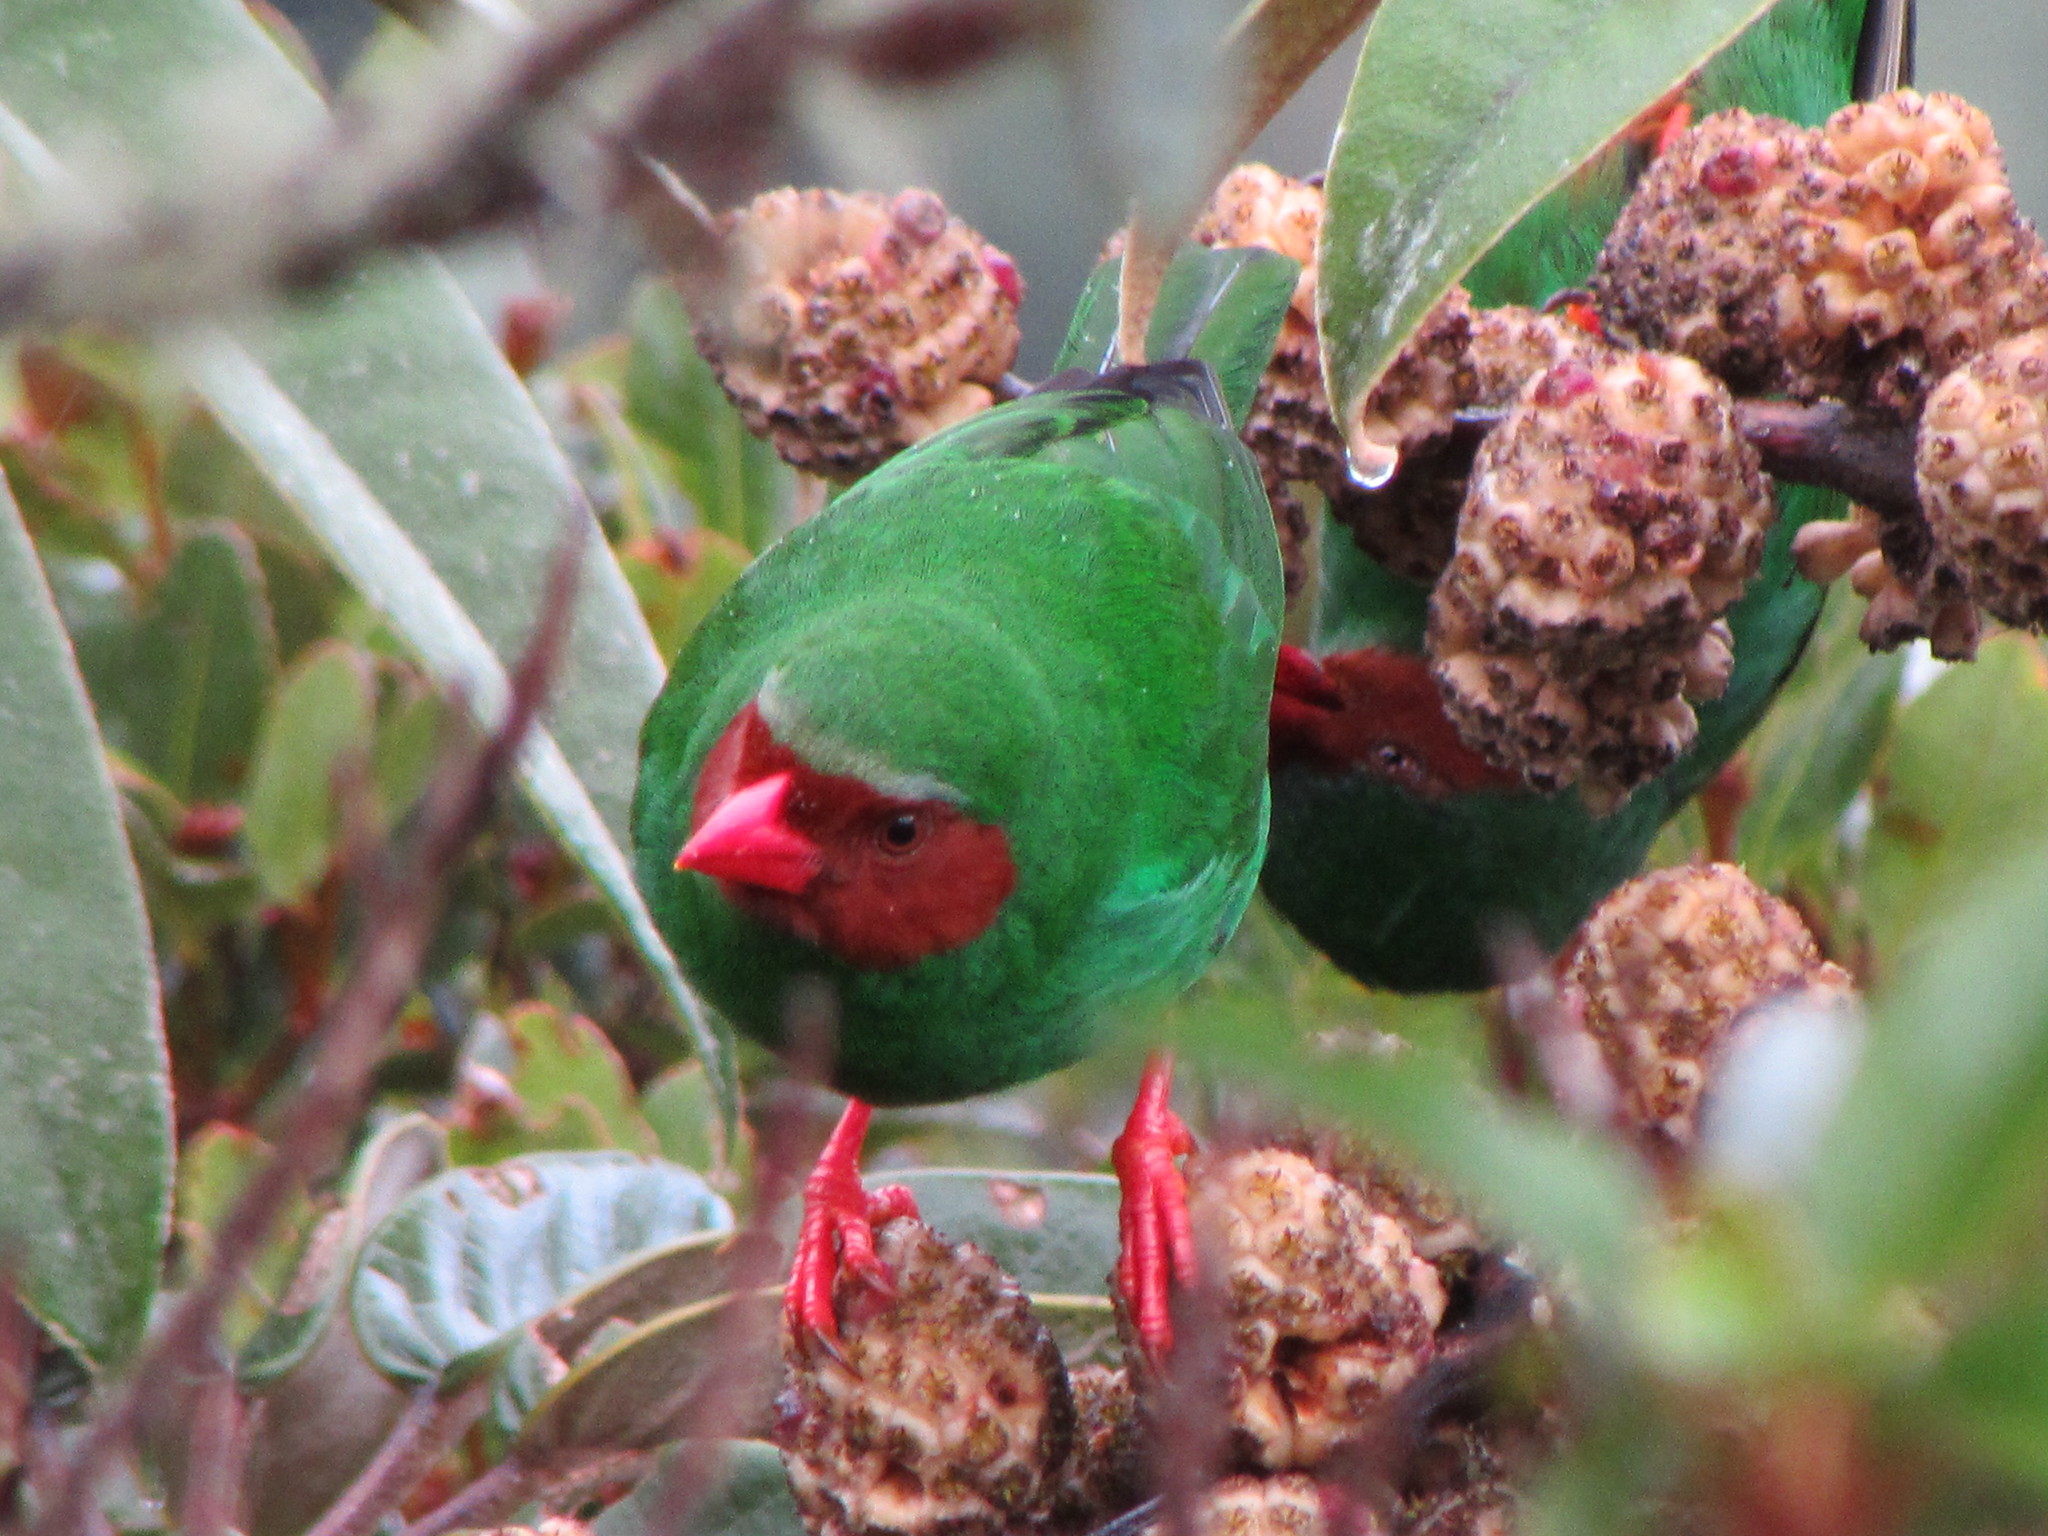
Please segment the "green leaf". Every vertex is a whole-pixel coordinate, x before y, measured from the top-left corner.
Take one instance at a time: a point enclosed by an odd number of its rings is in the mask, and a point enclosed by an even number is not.
[[[152,946],[136,875],[122,834],[121,813],[84,690],[51,597],[13,503],[0,492],[0,715],[0,986],[0,1232],[27,1304],[50,1328],[97,1365],[116,1365],[139,1341],[156,1287],[170,1217],[172,1148],[169,1080]]]
[[[247,776],[266,695],[277,670],[276,645],[256,551],[246,535],[231,525],[215,524],[198,529],[183,540],[168,572],[148,598],[142,618],[122,636],[124,643],[87,674],[111,740],[182,799],[212,803],[232,798]]]
[[[1112,1176],[1061,1172],[1009,1172],[980,1169],[916,1169],[879,1176],[869,1182],[903,1184],[915,1195],[923,1221],[951,1241],[971,1241],[983,1249],[1028,1292],[1097,1297],[1106,1296],[1119,1248],[1119,1185]]]
[[[314,647],[290,670],[264,720],[246,807],[245,838],[258,874],[272,899],[289,904],[302,900],[326,877],[342,827],[339,774],[368,771],[375,703],[369,661],[346,643],[332,639]]]
[[[494,1397],[493,1416],[507,1435],[515,1433],[565,1372],[566,1367],[603,1334],[647,1322],[679,1308],[719,1296],[727,1290],[730,1232],[718,1230],[701,1233],[640,1253],[593,1282],[567,1295],[550,1311],[536,1318],[511,1350]]]
[[[485,723],[498,719],[507,695],[506,667],[525,650],[556,552],[573,527],[590,522],[571,473],[527,393],[449,275],[429,258],[386,261],[339,284],[319,302],[298,305],[237,337],[201,330],[182,342],[176,359],[213,414],[297,514],[309,534],[444,685],[457,688]],[[321,102],[235,0],[107,0],[86,8],[0,0],[0,142],[44,188],[79,195],[47,144],[102,143],[132,156],[174,190],[189,186],[191,140],[179,127],[199,99],[220,112],[219,81],[234,80],[238,135],[299,136],[320,125]],[[662,681],[662,663],[615,561],[592,539],[546,726],[522,755],[520,782],[542,818],[608,899],[716,1078],[728,1129],[737,1109],[729,1042],[691,996],[635,888],[623,849],[641,721]]]
[[[801,1536],[807,1530],[795,1506],[779,1450],[760,1440],[733,1440],[724,1443],[719,1477],[695,1508],[687,1530],[694,1536]],[[668,1478],[674,1467],[674,1453],[668,1454],[654,1473],[592,1523],[593,1536],[669,1536],[658,1525]]]
[[[2033,1227],[2048,1189],[2048,846],[2037,826],[2020,851],[1965,894],[1950,886],[1941,920],[1921,932],[1911,960],[1877,1009],[1865,1058],[1821,1147],[1806,1192],[1813,1230],[1846,1273],[1874,1287],[1900,1277],[1922,1277],[1953,1267],[1966,1256]]]
[[[2005,1302],[1957,1336],[1945,1352],[1936,1371],[1901,1404],[1913,1424],[1931,1431],[1937,1440],[1961,1458],[2028,1483],[2037,1493],[2048,1494],[2048,1301],[2036,1294]]]
[[[507,1078],[518,1104],[477,1131],[457,1130],[449,1142],[452,1161],[461,1164],[493,1163],[515,1152],[609,1148],[645,1153],[656,1151],[655,1134],[640,1116],[626,1066],[602,1031],[587,1019],[562,1012],[543,1002],[528,1002],[509,1011],[503,1023],[515,1063]]]
[[[688,1062],[664,1072],[647,1085],[640,1095],[640,1112],[656,1135],[660,1154],[671,1161],[704,1171],[712,1166],[717,1119],[712,1090],[700,1063]]]
[[[730,1208],[693,1171],[616,1152],[534,1154],[487,1168],[456,1169],[414,1191],[375,1230],[364,1249],[351,1294],[357,1336],[370,1360],[394,1380],[449,1385],[495,1360],[523,1328],[590,1279],[648,1248],[696,1233],[731,1228]]]
[[[1437,301],[1517,219],[1645,108],[1765,10],[1770,0],[1668,0],[1649,18],[1636,0],[1385,0],[1369,26],[1326,176],[1327,210],[1319,247],[1319,320],[1327,376],[1340,425],[1356,422],[1371,387]]]
[[[751,558],[743,545],[719,532],[702,528],[683,535],[669,535],[675,541],[646,554],[629,547],[619,558],[622,567],[663,656],[672,658],[746,567]]]
[[[577,1451],[655,1449],[683,1432],[712,1371],[718,1373],[731,1423],[759,1433],[782,1376],[782,1362],[774,1344],[781,1291],[775,1287],[739,1295],[724,1294],[661,1314],[603,1345],[581,1360],[532,1409],[511,1449],[512,1457],[537,1465]]]
[[[1300,276],[1300,264],[1276,252],[1253,248],[1212,250],[1188,246],[1164,274],[1147,333],[1147,358],[1153,361],[1189,356],[1211,364],[1232,417],[1242,427],[1274,348]]]
[[[1891,750],[1874,785],[1876,799],[1860,889],[1879,959],[1894,968],[1905,960],[1906,946],[1930,916],[1948,910],[1985,869],[2048,830],[2048,798],[2041,794],[2042,765],[2048,764],[2048,688],[2040,646],[2024,635],[2004,634],[1985,642],[1974,665],[1951,668],[1898,715]]]
[[[689,315],[672,284],[649,279],[637,288],[627,322],[630,340],[625,377],[625,400],[628,423],[669,455],[682,488],[696,509],[699,525],[747,549],[761,550],[783,529],[793,493],[793,475],[766,441],[753,437],[696,347]]]
[[[357,1154],[337,1204],[325,1214],[300,1248],[286,1294],[244,1345],[237,1362],[237,1378],[246,1390],[262,1391],[285,1379],[322,1339],[338,1308],[364,1237],[412,1187],[440,1172],[447,1162],[446,1135],[430,1117],[415,1114],[399,1117],[382,1128]]]
[[[1249,249],[1218,249],[1184,244],[1165,273],[1146,334],[1147,358],[1153,361],[1195,356],[1212,365],[1233,417],[1242,422],[1279,333],[1300,270],[1299,264],[1275,252]],[[1100,372],[1116,364],[1119,356],[1117,334],[1121,263],[1115,257],[1098,264],[1080,298],[1054,366],[1055,371],[1078,367]]]
[[[1739,856],[1754,878],[1769,884],[1835,834],[1845,811],[1863,785],[1890,732],[1904,655],[1871,655],[1856,634],[1862,604],[1843,588],[1832,593],[1818,630],[1801,663],[1746,746],[1754,793],[1740,824]]]

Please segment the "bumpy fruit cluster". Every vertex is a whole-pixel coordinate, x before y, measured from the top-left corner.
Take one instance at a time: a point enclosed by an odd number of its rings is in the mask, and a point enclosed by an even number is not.
[[[1266,1148],[1198,1161],[1190,1168],[1190,1211],[1210,1262],[1217,1265],[1229,1329],[1227,1399],[1237,1461],[1264,1471],[1312,1468],[1372,1423],[1372,1415],[1410,1384],[1429,1360],[1447,1301],[1442,1281],[1397,1218],[1371,1207],[1360,1192],[1292,1151]]]
[[[2035,329],[2004,342],[1948,375],[1929,400],[1918,431],[1916,477],[1933,548],[1925,585],[1940,597],[1967,599],[2007,624],[2038,629],[2048,627],[2048,329]]]
[[[1799,297],[1781,250],[1792,215],[1791,194],[1821,153],[1819,133],[1736,109],[1711,115],[1674,140],[1646,170],[1601,252],[1593,285],[1594,300],[1608,325],[1645,347],[1688,355],[1738,390],[1755,391],[1778,387],[1786,370],[1780,288],[1793,285],[1784,302],[1796,312]]]
[[[1836,112],[1821,131],[1821,153],[1796,188],[1788,251],[1796,308],[1787,305],[1788,349],[1800,391],[1890,407],[1909,417],[1929,382],[2002,339],[2048,320],[2048,278],[2039,237],[2019,215],[1988,117],[1957,96],[1904,90]]]
[[[1206,1491],[1196,1505],[1193,1521],[1195,1536],[1354,1536],[1333,1522],[1326,1492],[1313,1477],[1297,1473],[1268,1476],[1242,1475],[1223,1478]],[[1162,1520],[1147,1536],[1155,1536],[1165,1528]]]
[[[1755,572],[1775,506],[1754,451],[1737,433],[1727,390],[1688,359],[1646,352],[1619,355],[1602,367],[1565,361],[1530,381],[1510,414],[1481,447],[1458,526],[1457,554],[1431,597],[1429,643],[1448,712],[1467,741],[1545,790],[1578,781],[1589,804],[1603,811],[1671,764],[1697,733],[1690,701],[1722,693],[1732,668],[1731,640],[1720,618]]]
[[[1348,529],[1358,546],[1392,572],[1425,587],[1438,581],[1456,548],[1458,519],[1469,489],[1469,466],[1454,441],[1458,413],[1508,408],[1532,378],[1559,363],[1574,360],[1597,366],[1615,359],[1615,349],[1563,313],[1545,313],[1517,306],[1474,311],[1462,290],[1454,290],[1432,313],[1368,396],[1354,435],[1354,457],[1366,445],[1382,450],[1379,466],[1391,477],[1384,486],[1369,488],[1347,470],[1343,488],[1329,499],[1331,515]]]
[[[780,1407],[786,1468],[807,1527],[818,1536],[935,1532],[996,1536],[1042,1517],[1053,1503],[1074,1444],[1076,1408],[1058,1347],[1012,1279],[972,1244],[948,1245],[922,1223],[905,1217],[888,1223],[876,1233],[876,1253],[896,1279],[894,1295],[879,1299],[862,1276],[843,1274],[836,1298],[842,1333],[835,1349],[809,1338],[785,1344],[793,1383]]]
[[[1625,1117],[1641,1134],[1681,1150],[1691,1145],[1708,1076],[1739,1018],[1760,1003],[1796,989],[1835,999],[1853,990],[1847,972],[1823,958],[1810,932],[1793,908],[1762,890],[1737,865],[1706,864],[1655,871],[1617,888],[1588,918],[1558,962],[1564,996],[1596,1040],[1621,1090]]]
[[[694,295],[700,348],[749,426],[795,467],[842,481],[862,475],[902,448],[993,403],[993,390],[1016,358],[1022,286],[1013,263],[945,209],[935,194],[913,189],[890,197],[785,188],[762,196],[724,219],[726,279],[712,294]]]

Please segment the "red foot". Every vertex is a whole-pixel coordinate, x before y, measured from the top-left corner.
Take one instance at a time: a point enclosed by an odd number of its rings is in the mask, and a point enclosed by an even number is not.
[[[912,1192],[901,1186],[887,1186],[870,1192],[862,1185],[859,1161],[872,1110],[865,1103],[851,1101],[803,1187],[804,1211],[784,1300],[785,1319],[799,1338],[810,1332],[837,1340],[838,1323],[833,1304],[834,1283],[841,1268],[859,1274],[881,1293],[892,1293],[895,1281],[874,1251],[873,1226],[898,1217],[918,1215]]]
[[[1173,1337],[1168,1303],[1169,1281],[1190,1287],[1196,1279],[1195,1251],[1185,1183],[1174,1158],[1196,1150],[1194,1138],[1170,1107],[1172,1057],[1159,1053],[1148,1061],[1131,1115],[1112,1148],[1112,1163],[1121,1184],[1119,1286],[1133,1313],[1141,1344],[1156,1363],[1170,1351]]]

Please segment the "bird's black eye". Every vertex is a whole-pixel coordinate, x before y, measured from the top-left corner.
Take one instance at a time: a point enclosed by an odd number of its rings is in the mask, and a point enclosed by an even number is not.
[[[914,850],[923,841],[924,827],[922,819],[913,812],[901,812],[892,815],[882,823],[877,838],[886,853],[905,854]]]

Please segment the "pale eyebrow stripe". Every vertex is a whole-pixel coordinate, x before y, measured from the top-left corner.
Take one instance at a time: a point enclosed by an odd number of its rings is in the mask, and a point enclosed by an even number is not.
[[[859,778],[879,794],[903,800],[934,800],[957,806],[964,805],[966,797],[959,789],[932,775],[894,770],[872,754],[853,747],[820,730],[782,695],[780,688],[781,672],[778,667],[764,679],[755,697],[756,710],[777,741],[793,750],[819,771]]]

